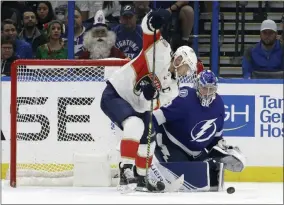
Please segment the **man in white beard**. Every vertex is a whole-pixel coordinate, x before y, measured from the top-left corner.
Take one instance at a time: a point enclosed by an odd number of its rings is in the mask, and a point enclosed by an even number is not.
[[[126,57],[123,52],[116,48],[115,46],[116,36],[114,32],[108,30],[107,26],[105,23],[105,18],[104,14],[102,10],[100,10],[96,13],[94,21],[93,28],[85,34],[83,41],[84,50],[83,51],[79,56],[80,59],[94,59],[115,58],[126,58]]]

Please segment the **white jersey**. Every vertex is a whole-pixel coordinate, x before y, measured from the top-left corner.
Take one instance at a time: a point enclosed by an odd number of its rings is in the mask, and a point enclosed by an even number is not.
[[[148,29],[147,21],[148,15],[146,15],[142,21],[143,39],[143,48],[139,55],[113,74],[109,79],[109,81],[113,86],[116,90],[118,94],[132,106],[135,111],[142,113],[146,111],[150,111],[150,105],[151,101],[147,101],[141,91],[141,86],[145,81],[149,82],[152,77],[151,73],[153,72],[153,55],[154,33]],[[161,38],[161,34],[158,29],[156,33],[155,68],[155,80],[154,82],[159,91],[159,99],[154,101],[154,105],[156,109],[163,105],[168,103],[178,96],[179,89],[178,88],[178,81],[172,78],[172,76],[169,70],[171,59],[171,48],[168,42]]]

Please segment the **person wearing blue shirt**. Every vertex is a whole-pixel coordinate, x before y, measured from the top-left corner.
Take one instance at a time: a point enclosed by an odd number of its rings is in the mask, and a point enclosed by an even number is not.
[[[252,77],[252,73],[255,71],[273,72],[278,71],[284,71],[284,47],[277,38],[277,27],[276,23],[272,20],[264,20],[261,25],[260,34],[261,41],[252,47],[246,50],[242,61],[243,77],[247,79]]]
[[[17,29],[17,26],[15,22],[13,20],[9,19],[5,19],[2,23],[1,27],[2,35],[7,36],[11,38],[15,41],[16,48],[15,49],[15,53],[18,58],[24,59],[28,59],[33,58],[33,54],[31,45],[25,41],[23,40],[18,39],[17,32],[16,27]]]
[[[139,54],[142,49],[143,43],[143,34],[141,26],[136,24],[136,15],[134,10],[134,6],[130,5],[125,5],[121,10],[120,21],[121,23],[112,29],[115,33],[117,37],[116,40],[115,46],[123,52],[127,57],[131,59],[135,58]]]

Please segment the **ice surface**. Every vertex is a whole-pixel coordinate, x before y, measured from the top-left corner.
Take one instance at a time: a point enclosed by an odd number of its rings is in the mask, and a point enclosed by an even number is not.
[[[26,187],[12,188],[8,186],[6,182],[2,182],[2,203],[6,204],[10,203],[17,204],[64,204],[133,204],[156,204],[217,204],[277,204],[283,204],[283,183],[226,183],[226,187],[234,186],[237,191],[233,194],[229,194],[225,191],[212,193],[205,192],[195,193],[139,193],[137,192],[123,195],[116,190],[116,188],[86,188],[64,187],[57,187],[53,188],[49,187]]]

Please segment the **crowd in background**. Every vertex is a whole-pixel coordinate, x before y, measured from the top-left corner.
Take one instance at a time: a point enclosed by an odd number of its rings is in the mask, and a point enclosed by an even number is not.
[[[12,62],[17,59],[68,59],[68,16],[67,1],[2,1],[1,8],[1,74],[9,76]],[[100,59],[113,57],[133,59],[138,55],[142,48],[143,43],[142,34],[142,30],[140,25],[143,18],[154,6],[152,1],[76,1],[74,16],[74,54],[76,59]],[[245,78],[251,77],[252,69],[257,68],[261,70],[264,66],[272,67],[267,59],[267,55],[273,55],[275,59],[272,69],[280,70],[284,68],[284,50],[283,45],[284,33],[283,31],[281,39],[277,39],[277,27],[275,23],[270,21],[263,26],[269,26],[269,29],[262,26],[260,43],[253,48],[245,52],[243,64],[243,74]],[[192,33],[194,18],[193,2],[185,1],[156,1],[155,8],[163,8],[168,10],[172,14],[169,23],[162,28],[162,34],[165,39],[169,41],[174,52],[180,46],[187,45],[191,46],[190,37]],[[174,27],[174,34],[168,31]],[[284,16],[283,18],[282,25],[284,30]],[[265,51],[261,48],[265,46]]]

